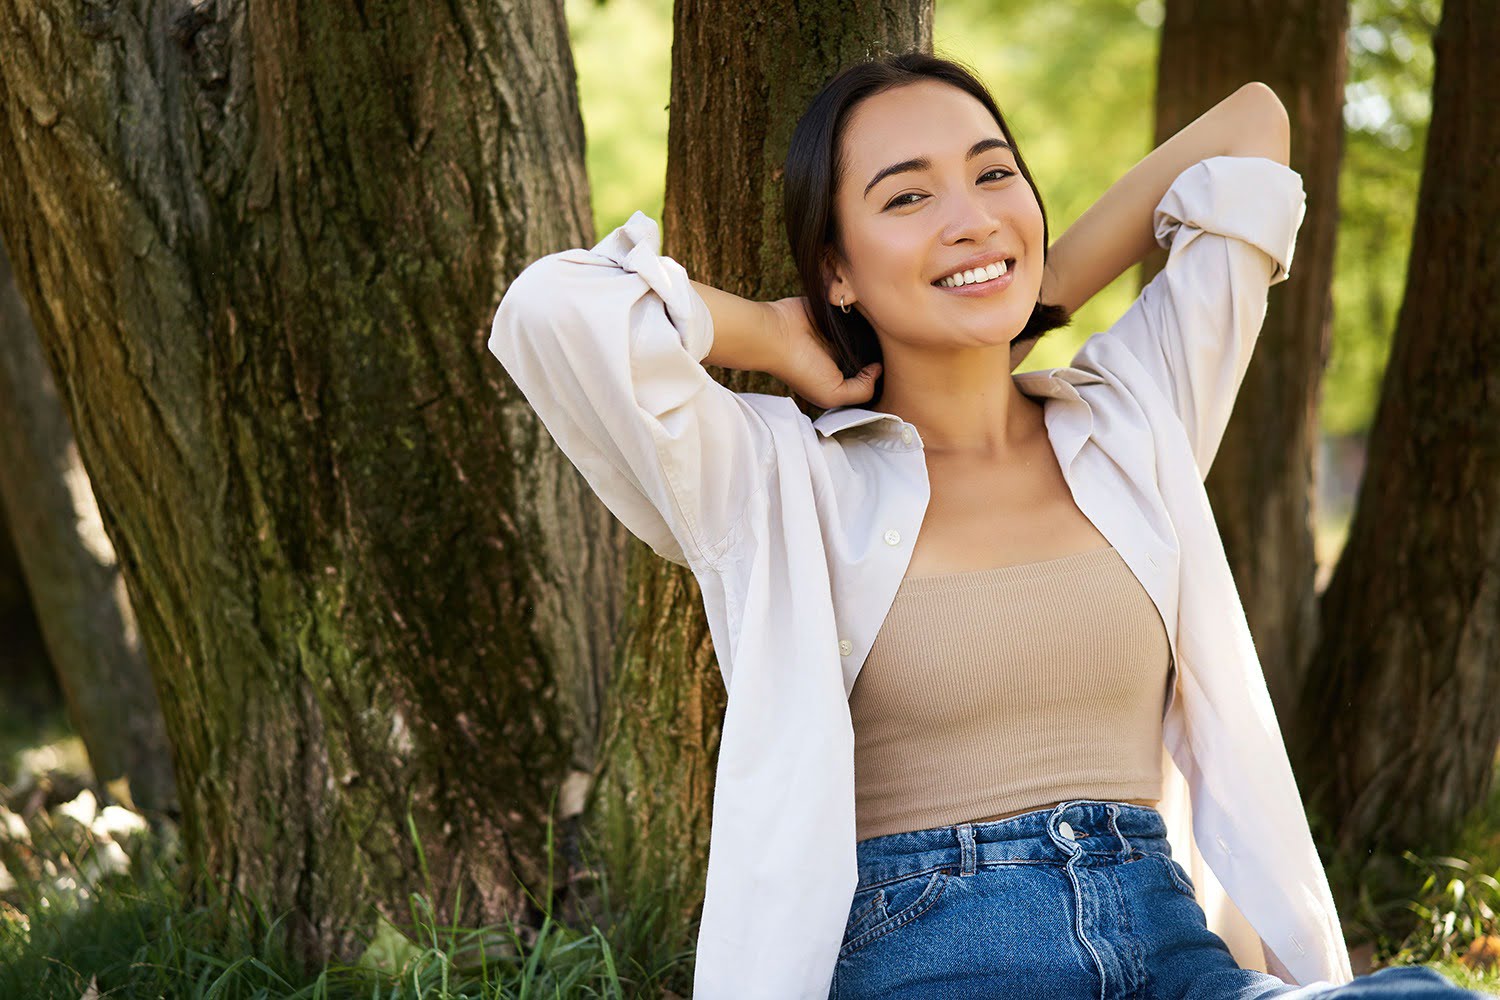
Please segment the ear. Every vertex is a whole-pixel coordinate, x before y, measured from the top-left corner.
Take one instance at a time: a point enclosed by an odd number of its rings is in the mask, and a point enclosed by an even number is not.
[[[844,304],[852,307],[857,298],[850,284],[844,276],[842,267],[831,254],[824,257],[822,269],[828,304],[838,306],[841,295],[844,299]]]

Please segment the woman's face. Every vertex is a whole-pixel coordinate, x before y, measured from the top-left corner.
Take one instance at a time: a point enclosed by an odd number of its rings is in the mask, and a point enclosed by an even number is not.
[[[846,172],[836,181],[835,210],[848,258],[835,261],[828,300],[837,306],[841,294],[865,314],[886,347],[889,339],[918,348],[957,348],[1007,344],[1025,328],[1038,298],[1042,278],[1043,228],[1041,209],[996,123],[983,104],[964,91],[938,80],[920,80],[865,99],[852,113],[842,140]],[[963,269],[1004,258],[1012,259],[1008,276],[959,288],[940,287],[939,281]],[[927,165],[905,163],[926,158]]]

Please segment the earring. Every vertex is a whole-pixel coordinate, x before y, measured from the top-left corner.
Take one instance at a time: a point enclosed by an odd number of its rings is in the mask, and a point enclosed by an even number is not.
[[[850,312],[849,308],[844,304],[845,296],[841,295],[839,304],[842,312],[846,314]]]

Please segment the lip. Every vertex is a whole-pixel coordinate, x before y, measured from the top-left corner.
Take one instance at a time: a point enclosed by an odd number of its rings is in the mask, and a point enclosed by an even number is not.
[[[993,279],[956,287],[947,287],[934,283],[931,285],[940,292],[968,297],[980,297],[1004,291],[1013,283],[1016,265],[1013,263],[1007,266],[1006,273]],[[1003,256],[997,257],[991,256],[988,261],[980,259],[974,263],[947,273],[954,273],[1007,259]]]

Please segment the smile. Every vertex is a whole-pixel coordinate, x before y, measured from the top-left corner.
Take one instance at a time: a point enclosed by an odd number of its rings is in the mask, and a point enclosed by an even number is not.
[[[962,272],[933,282],[933,286],[950,293],[964,295],[983,295],[1003,290],[1014,281],[1014,260],[1006,260],[1003,265],[997,264],[974,271]]]

